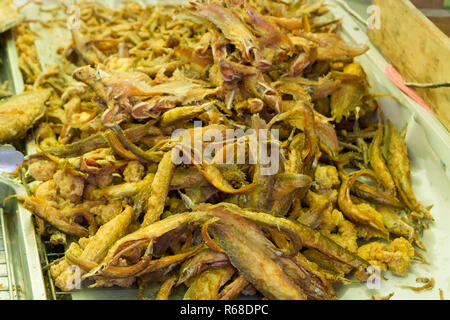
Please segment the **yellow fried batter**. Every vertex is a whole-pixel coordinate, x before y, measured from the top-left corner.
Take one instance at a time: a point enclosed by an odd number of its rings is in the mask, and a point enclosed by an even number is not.
[[[400,237],[391,242],[389,248],[384,243],[374,242],[361,246],[358,250],[358,255],[373,265],[380,267],[381,270],[385,270],[389,269],[393,274],[401,276],[407,275],[411,260],[414,256],[414,248],[407,240],[402,237]]]
[[[335,166],[332,166],[327,165],[323,166],[319,166],[316,168],[315,175],[315,180],[317,184],[318,184],[320,189],[333,189],[339,186],[340,182],[337,170]]]
[[[45,107],[45,103],[50,95],[50,90],[41,90],[39,91],[29,91],[22,94],[14,96],[0,103],[0,144],[12,141],[19,138],[23,138],[28,129],[30,129],[37,120],[44,115]]]
[[[335,209],[333,210],[328,210],[324,212],[319,230],[339,244],[343,247],[353,252],[357,252],[358,246],[356,241],[357,239],[357,231],[354,225],[350,221],[346,220],[341,212]]]

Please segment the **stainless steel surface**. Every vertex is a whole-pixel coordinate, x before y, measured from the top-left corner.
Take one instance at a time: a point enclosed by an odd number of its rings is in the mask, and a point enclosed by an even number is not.
[[[18,57],[13,35],[12,31],[5,32],[7,33],[0,34],[0,46],[1,50],[0,51],[2,63],[1,68],[0,80],[4,81],[7,80],[9,81],[9,89],[13,91],[16,94],[23,92],[24,84],[22,76],[18,66]]]
[[[9,276],[8,268],[10,263],[9,262],[7,249],[5,245],[5,241],[4,234],[5,236],[4,221],[4,214],[3,209],[0,208],[0,228],[1,232],[0,237],[0,300],[10,300],[12,297],[12,293],[10,289],[12,288],[11,280]]]
[[[367,8],[371,5],[372,1],[373,0],[345,0],[345,1],[349,6],[351,8],[357,12],[362,18],[367,19],[368,17],[368,15]]]
[[[46,292],[42,275],[41,267],[32,217],[30,213],[19,206],[16,199],[11,199],[6,202],[1,216],[2,236],[0,240],[0,282],[5,291],[0,291],[0,299],[6,298],[11,299],[29,299],[38,300],[47,298]],[[25,189],[18,183],[10,179],[0,177],[0,201],[2,202],[7,197],[14,194],[25,195]]]

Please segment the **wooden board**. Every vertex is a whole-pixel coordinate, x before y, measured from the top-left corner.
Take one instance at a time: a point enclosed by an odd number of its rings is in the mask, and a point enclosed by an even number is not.
[[[374,0],[373,4],[380,6],[381,20],[381,28],[368,31],[369,37],[387,59],[392,63],[408,82],[429,83],[450,82],[450,39],[428,19],[408,0]],[[445,126],[450,130],[450,88],[440,88],[438,89],[415,89],[418,93],[431,107]]]

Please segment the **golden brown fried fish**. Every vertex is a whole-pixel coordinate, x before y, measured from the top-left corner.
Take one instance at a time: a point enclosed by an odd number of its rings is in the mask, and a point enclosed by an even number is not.
[[[0,103],[0,143],[6,143],[18,138],[23,138],[28,129],[32,127],[34,123],[44,115],[45,109],[45,103],[50,96],[50,90],[41,90],[39,91],[29,91],[19,95],[14,96],[2,103]]]

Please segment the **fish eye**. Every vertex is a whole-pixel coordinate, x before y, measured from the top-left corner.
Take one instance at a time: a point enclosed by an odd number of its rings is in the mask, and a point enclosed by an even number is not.
[[[82,78],[82,71],[81,70],[77,70],[76,72],[75,70],[74,77],[77,78]]]

